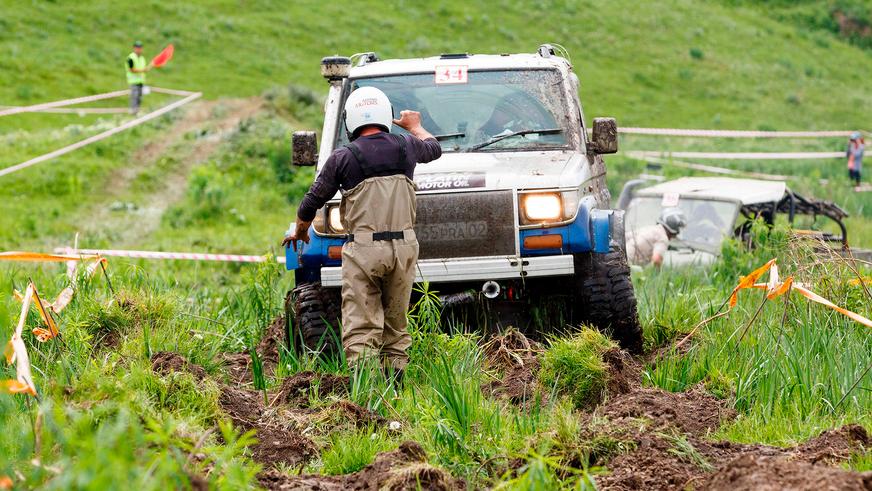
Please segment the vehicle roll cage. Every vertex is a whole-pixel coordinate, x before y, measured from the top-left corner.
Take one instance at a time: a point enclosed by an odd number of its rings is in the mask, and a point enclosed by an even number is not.
[[[841,231],[841,236],[825,234],[823,238],[829,241],[840,242],[847,247],[847,229],[842,220],[850,215],[845,210],[831,201],[812,199],[804,197],[788,189],[782,199],[777,202],[766,202],[743,205],[740,210],[743,216],[749,220],[739,227],[736,232],[739,237],[750,227],[750,222],[757,218],[763,218],[768,225],[774,224],[775,215],[779,213],[787,213],[789,223],[793,224],[796,215],[808,215],[815,218],[819,215],[829,218],[837,224]]]

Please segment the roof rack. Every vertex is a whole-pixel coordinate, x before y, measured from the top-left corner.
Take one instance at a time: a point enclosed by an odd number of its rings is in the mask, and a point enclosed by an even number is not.
[[[467,58],[471,55],[468,53],[444,53],[440,55],[440,59],[460,59]]]

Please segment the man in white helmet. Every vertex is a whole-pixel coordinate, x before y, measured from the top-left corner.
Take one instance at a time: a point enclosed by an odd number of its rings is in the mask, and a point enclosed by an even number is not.
[[[631,264],[642,266],[652,264],[657,268],[661,267],[670,240],[676,237],[687,224],[684,212],[679,208],[664,208],[656,224],[633,231],[628,234],[626,241],[626,248],[628,260]]]
[[[284,244],[296,246],[297,239],[309,243],[308,229],[317,212],[339,189],[342,193],[341,214],[348,239],[342,250],[342,341],[348,363],[353,364],[367,356],[380,356],[387,371],[400,374],[409,360],[406,351],[411,344],[406,320],[419,248],[413,228],[416,217],[416,198],[413,177],[416,164],[429,162],[441,157],[441,148],[434,136],[422,127],[420,112],[402,110],[399,119],[394,119],[391,103],[381,90],[371,87],[361,87],[351,93],[346,102],[344,118],[351,143],[336,149],[328,159],[299,206],[294,232],[285,238]],[[390,133],[392,123],[404,129],[410,134],[402,136]]]

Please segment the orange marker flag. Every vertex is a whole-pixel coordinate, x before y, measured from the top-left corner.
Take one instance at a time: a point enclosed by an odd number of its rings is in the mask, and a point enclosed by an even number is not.
[[[45,329],[40,327],[34,328],[32,332],[40,342],[45,342],[57,336],[59,333],[56,323],[45,305],[40,298],[37,290],[32,280],[28,287],[33,290],[33,294],[37,311],[42,320],[49,329]]]
[[[756,287],[755,286],[756,281],[774,265],[777,259],[773,258],[768,262],[748,275],[741,277],[739,284],[734,289],[731,294],[729,301],[729,305],[732,309],[737,304],[738,298],[738,292],[743,289]]]
[[[860,315],[836,305],[826,299],[807,289],[803,286],[799,284],[792,286],[796,291],[810,300],[828,307],[868,327],[872,328],[872,320],[866,318]]]
[[[21,336],[33,295],[32,285],[29,285],[24,295],[21,313],[17,327],[11,339],[7,344],[4,350],[5,357],[8,364],[16,363],[16,380],[0,380],[0,392],[13,394],[24,393],[36,396],[36,390],[31,373],[29,359],[24,342]]]
[[[151,65],[157,68],[162,66],[172,59],[174,52],[174,48],[173,44],[170,44],[156,56],[151,60]]]
[[[38,262],[55,262],[78,261],[86,259],[92,259],[100,256],[94,255],[83,255],[61,254],[50,254],[18,251],[0,252],[0,261],[15,261]]]

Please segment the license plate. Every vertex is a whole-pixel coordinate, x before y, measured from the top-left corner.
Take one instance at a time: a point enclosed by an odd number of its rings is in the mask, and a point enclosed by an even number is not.
[[[416,228],[416,234],[419,242],[440,242],[464,240],[478,240],[487,238],[488,234],[488,226],[486,221],[474,221],[472,222],[452,222],[432,224],[420,225]]]

